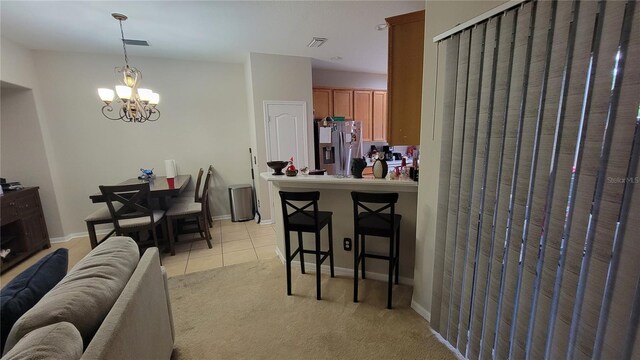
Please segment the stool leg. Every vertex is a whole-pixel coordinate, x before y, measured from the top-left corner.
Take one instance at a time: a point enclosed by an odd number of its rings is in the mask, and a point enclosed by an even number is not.
[[[359,260],[359,236],[356,231],[354,238],[354,303],[358,303],[358,280],[359,274],[358,276]]]
[[[320,245],[320,231],[316,229],[315,236],[315,243],[316,249],[315,247],[316,269],[316,276],[317,296],[317,300],[321,300],[321,255],[320,250],[321,252]]]
[[[304,252],[303,247],[302,232],[300,231],[298,231],[298,238],[299,254],[301,270],[301,273],[303,274],[307,273],[305,271]]]
[[[287,295],[291,295],[291,258],[290,233],[285,228],[285,257],[286,269],[287,291]]]
[[[366,239],[365,235],[361,235],[362,255],[361,264],[362,270],[361,268],[362,275],[362,279],[366,279],[365,271],[366,251],[366,247],[365,245]]]
[[[96,232],[95,229],[95,225],[91,222],[86,222],[87,226],[91,248],[93,249],[98,245],[97,240]]]
[[[400,227],[397,228],[395,242],[396,247],[395,254],[395,284],[399,284],[399,252],[400,232]]]
[[[394,235],[392,234],[390,238],[389,251],[389,255],[388,290],[388,301],[387,308],[390,309],[392,308],[392,297],[393,275],[393,270],[395,266],[394,261]]]
[[[335,277],[334,270],[333,246],[333,237],[332,224],[332,220],[330,220],[328,224],[329,238],[329,251],[330,269],[330,273],[332,278]]]

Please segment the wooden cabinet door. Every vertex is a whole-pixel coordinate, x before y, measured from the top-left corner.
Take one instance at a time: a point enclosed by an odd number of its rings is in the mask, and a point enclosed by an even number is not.
[[[425,23],[424,19],[425,11],[415,12],[385,19],[389,25],[388,79],[388,121],[389,125],[387,141],[392,145],[417,145],[420,141],[422,91],[424,36]]]
[[[361,121],[362,137],[362,141],[372,141],[372,111],[373,107],[372,102],[372,98],[373,92],[364,90],[354,90],[353,94],[354,100],[354,120]]]
[[[22,222],[26,239],[27,247],[28,251],[30,251],[41,248],[48,244],[48,235],[44,218],[40,212],[35,212],[24,218],[23,217]]]
[[[325,118],[333,115],[332,112],[333,107],[332,98],[332,94],[331,89],[321,89],[313,88],[313,99],[314,119],[320,119]]]
[[[353,120],[353,90],[333,90],[333,116],[344,116],[346,120]]]
[[[387,95],[386,91],[374,91],[372,96],[373,96],[372,126],[372,141],[387,141]]]

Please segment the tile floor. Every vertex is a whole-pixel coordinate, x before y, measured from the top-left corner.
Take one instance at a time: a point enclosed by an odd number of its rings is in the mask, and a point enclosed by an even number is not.
[[[170,277],[230,265],[261,259],[276,257],[275,248],[276,238],[274,225],[259,225],[254,222],[248,222],[234,223],[229,220],[214,221],[211,231],[213,248],[209,249],[205,240],[199,240],[192,242],[186,242],[190,239],[199,238],[199,234],[180,235],[176,248],[176,255],[162,254],[162,261]],[[37,253],[0,276],[0,287],[43,257],[59,248],[69,248],[69,270],[92,249],[87,236],[72,239],[66,242],[52,244],[51,248],[43,250]]]

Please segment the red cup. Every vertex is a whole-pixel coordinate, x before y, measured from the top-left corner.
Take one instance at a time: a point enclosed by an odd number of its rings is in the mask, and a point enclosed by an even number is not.
[[[173,178],[167,178],[168,187],[171,189],[174,189],[175,185],[175,179]]]

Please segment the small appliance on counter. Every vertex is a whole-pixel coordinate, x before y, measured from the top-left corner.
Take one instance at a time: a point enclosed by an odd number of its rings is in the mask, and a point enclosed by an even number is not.
[[[315,154],[316,168],[321,169],[326,169],[326,173],[330,175],[345,176],[351,175],[351,162],[353,158],[361,158],[363,153],[362,149],[361,132],[361,123],[358,121],[335,121],[331,118],[325,118],[314,122],[314,132]]]

